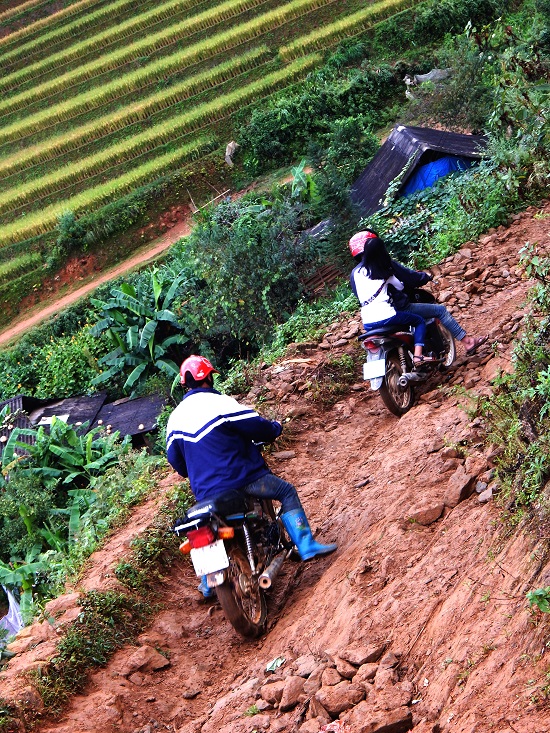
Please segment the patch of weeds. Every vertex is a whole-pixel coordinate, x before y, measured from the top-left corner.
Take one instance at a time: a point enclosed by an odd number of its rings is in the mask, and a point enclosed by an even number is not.
[[[468,658],[465,663],[465,667],[458,675],[457,679],[459,685],[465,684],[472,671],[475,666],[475,662],[472,659]]]
[[[133,590],[144,591],[151,587],[153,583],[161,578],[160,567],[169,567],[176,556],[177,548],[168,524],[164,524],[160,527],[152,527],[134,539],[131,543],[132,554],[130,558],[119,562],[114,571],[118,580]]]
[[[256,704],[252,704],[243,714],[245,716],[252,717],[260,713],[260,711]]]
[[[181,484],[175,488],[169,500],[169,505],[165,505],[160,511],[153,525],[131,541],[130,545],[132,552],[131,556],[119,562],[114,571],[116,578],[122,583],[134,591],[143,592],[150,590],[154,583],[162,578],[161,569],[170,567],[177,554],[177,544],[174,536],[170,529],[176,516],[189,506],[191,502],[191,495],[186,484]]]
[[[536,606],[541,612],[550,613],[550,586],[534,590],[527,593],[526,598],[529,604],[529,608],[533,610]]]
[[[14,709],[1,698],[0,699],[0,733],[11,733],[19,729],[19,725],[14,717],[15,713]]]
[[[348,393],[350,386],[357,380],[359,371],[358,365],[350,355],[344,354],[337,357],[332,357],[320,363],[309,377],[308,394],[311,400],[318,402],[327,407],[333,405],[339,398]]]
[[[57,652],[45,668],[39,668],[29,674],[43,700],[45,706],[51,713],[58,713],[70,695],[82,689],[87,679],[87,671],[91,668],[105,665],[113,652],[127,643],[132,642],[144,627],[153,610],[151,606],[136,596],[112,591],[103,592],[91,591],[81,601],[81,612],[58,644]]]

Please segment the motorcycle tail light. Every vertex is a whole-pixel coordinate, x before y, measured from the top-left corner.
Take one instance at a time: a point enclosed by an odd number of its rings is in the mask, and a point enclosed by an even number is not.
[[[378,344],[371,340],[363,342],[363,344],[364,348],[371,351],[377,351],[379,348],[379,344]]]
[[[190,541],[187,539],[181,543],[179,547],[179,551],[184,554],[186,554],[190,553],[191,549],[191,545]]]
[[[235,531],[233,527],[219,527],[218,530],[218,538],[220,539],[224,539],[224,540],[233,538],[235,534]]]
[[[211,527],[207,525],[195,530],[189,531],[187,535],[191,548],[198,548],[206,546],[214,542],[215,537]]]

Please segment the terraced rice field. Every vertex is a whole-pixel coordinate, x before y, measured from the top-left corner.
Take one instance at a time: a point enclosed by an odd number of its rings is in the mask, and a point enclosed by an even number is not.
[[[364,0],[167,0],[80,0],[52,6],[53,0],[29,0],[13,8],[0,9],[0,282],[25,275],[43,266],[28,240],[53,230],[60,215],[69,210],[79,214],[94,210],[139,187],[174,171],[196,166],[201,157],[216,150],[222,160],[227,139],[219,139],[219,124],[226,124],[236,112],[296,82],[322,63],[324,50],[419,1],[415,0],[385,0],[365,4]]]

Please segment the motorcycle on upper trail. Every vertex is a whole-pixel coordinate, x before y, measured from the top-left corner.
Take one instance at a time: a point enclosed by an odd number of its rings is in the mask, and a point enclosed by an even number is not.
[[[378,391],[383,402],[390,412],[399,417],[410,410],[415,401],[415,385],[426,382],[430,377],[449,368],[456,358],[456,345],[453,337],[438,319],[426,319],[427,326],[424,353],[429,356],[434,357],[438,360],[415,365],[413,361],[414,333],[411,327],[405,327],[401,330],[397,330],[395,325],[368,330],[357,338],[366,352],[366,360],[363,366],[363,378],[370,381],[371,389]],[[417,287],[411,294],[411,300],[418,302],[435,302],[434,295]]]
[[[228,620],[238,633],[245,637],[254,638],[264,633],[267,623],[266,592],[271,588],[285,561],[293,552],[294,546],[288,538],[271,500],[253,498],[236,491],[232,491],[210,500],[200,502],[189,508],[183,517],[176,522],[173,531],[178,536],[186,535],[186,539],[180,546],[180,552],[189,553],[197,576],[205,578],[208,588],[215,588],[218,600]]]

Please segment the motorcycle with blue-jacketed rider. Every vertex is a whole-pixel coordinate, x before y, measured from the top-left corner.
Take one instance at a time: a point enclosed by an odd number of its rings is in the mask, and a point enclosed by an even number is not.
[[[321,544],[314,539],[295,486],[272,474],[262,454],[261,446],[274,441],[282,432],[281,423],[262,418],[256,411],[215,390],[213,376],[217,371],[206,357],[192,355],[182,363],[180,371],[182,385],[188,390],[170,417],[167,426],[167,459],[180,475],[189,478],[191,489],[197,501],[174,526],[177,536],[188,536],[181,549],[190,552],[196,574],[201,578],[199,589],[206,598],[216,595],[229,621],[244,636],[257,636],[263,632],[266,622],[265,592],[271,585],[286,558],[295,550],[302,561],[330,553],[337,549],[336,544]],[[273,507],[273,500],[281,505],[277,512]]]

